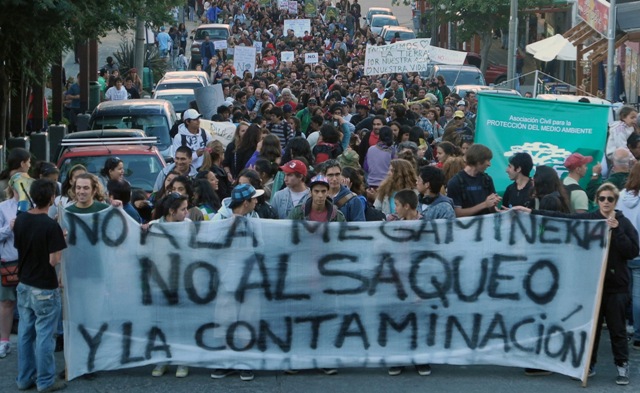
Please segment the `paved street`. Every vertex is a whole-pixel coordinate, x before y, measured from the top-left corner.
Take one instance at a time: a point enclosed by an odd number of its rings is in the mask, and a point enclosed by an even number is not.
[[[99,372],[96,379],[91,381],[81,378],[71,381],[65,392],[136,393],[167,392],[179,393],[216,392],[267,392],[272,393],[289,392],[320,393],[330,392],[369,393],[410,392],[426,391],[437,392],[509,393],[570,392],[585,392],[580,383],[562,375],[535,377],[523,376],[523,369],[492,366],[456,366],[434,365],[432,376],[421,377],[411,368],[406,368],[402,375],[394,377],[388,376],[385,369],[344,369],[334,376],[326,376],[315,370],[304,371],[296,375],[288,375],[270,371],[256,372],[256,378],[249,382],[242,382],[237,375],[218,380],[211,379],[209,369],[192,369],[187,379],[174,378],[175,366],[162,378],[150,377],[152,366],[108,372]],[[591,393],[618,392],[637,392],[640,384],[640,351],[631,349],[631,384],[625,387],[615,385],[615,368],[612,363],[608,333],[605,329],[599,356],[601,362],[597,368],[597,375],[590,380],[587,391]],[[15,352],[16,336],[12,336],[14,352],[0,360],[0,391],[4,393],[19,392],[14,383],[17,370],[17,356]],[[62,353],[56,353],[57,363],[61,371],[64,363]]]

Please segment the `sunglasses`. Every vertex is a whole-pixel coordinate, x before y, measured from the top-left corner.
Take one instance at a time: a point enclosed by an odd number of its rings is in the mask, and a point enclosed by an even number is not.
[[[615,200],[615,198],[611,196],[606,196],[608,197],[603,196],[599,196],[598,199],[599,202],[604,202],[605,200],[611,203],[613,203]]]

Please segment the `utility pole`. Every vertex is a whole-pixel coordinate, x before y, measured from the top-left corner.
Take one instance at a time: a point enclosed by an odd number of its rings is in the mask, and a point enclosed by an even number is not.
[[[517,43],[517,30],[518,8],[518,0],[510,0],[510,17],[509,22],[508,45],[508,69],[507,74],[508,84],[508,88],[515,89],[516,65]]]
[[[615,55],[616,27],[616,0],[610,0],[608,27],[607,69],[606,74],[606,99],[612,102],[614,101],[615,79],[616,72],[614,59]]]

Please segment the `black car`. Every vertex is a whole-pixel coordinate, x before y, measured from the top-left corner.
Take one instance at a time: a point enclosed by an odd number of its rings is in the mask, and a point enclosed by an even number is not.
[[[111,101],[101,103],[94,109],[89,122],[89,129],[94,130],[102,130],[106,131],[116,129],[135,129],[144,131],[147,136],[157,137],[158,142],[157,147],[165,159],[172,159],[170,131],[174,124],[179,121],[173,106],[170,101],[159,99],[137,99],[133,100]]]

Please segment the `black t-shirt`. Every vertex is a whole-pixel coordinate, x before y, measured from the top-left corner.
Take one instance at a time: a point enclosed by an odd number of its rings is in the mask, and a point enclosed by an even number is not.
[[[46,214],[34,214],[26,212],[18,215],[14,225],[14,246],[18,250],[19,260],[19,279],[21,283],[42,289],[58,289],[58,281],[55,268],[50,265],[49,260],[50,254],[67,248],[62,230],[56,221],[52,219]]]
[[[450,180],[447,185],[447,196],[453,200],[455,207],[469,208],[484,202],[489,195],[495,193],[495,188],[492,180],[490,176],[484,173],[474,177],[470,176],[463,169]],[[487,209],[483,209],[478,215],[495,213],[495,210]]]
[[[518,190],[517,186],[515,182],[511,184],[507,187],[503,196],[502,205],[506,207],[510,208],[514,206],[529,206],[531,198],[531,192],[533,187],[533,183],[530,179],[522,190]]]

